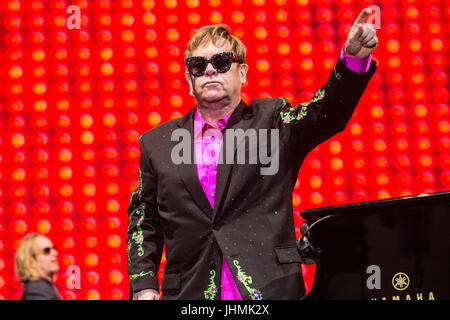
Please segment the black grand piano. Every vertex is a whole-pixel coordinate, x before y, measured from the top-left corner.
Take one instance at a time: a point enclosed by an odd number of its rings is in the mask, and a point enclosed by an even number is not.
[[[300,215],[307,220],[301,230],[303,235],[298,241],[298,248],[304,259],[317,262],[313,287],[304,299],[356,299],[399,300],[450,300],[450,191],[436,193],[406,197],[306,210]]]

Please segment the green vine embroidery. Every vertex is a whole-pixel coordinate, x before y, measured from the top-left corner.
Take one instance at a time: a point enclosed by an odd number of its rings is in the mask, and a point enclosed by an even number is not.
[[[325,89],[321,89],[317,92],[316,93],[313,98],[310,102],[316,102],[323,99],[325,95]]]
[[[210,281],[208,287],[209,288],[205,291],[204,292],[204,296],[206,300],[214,300],[215,297],[218,291],[217,292],[217,287],[214,281],[215,277],[216,274],[214,270],[211,270],[210,272],[211,278],[210,276]]]
[[[130,275],[130,280],[133,280],[137,278],[143,277],[149,275],[152,277],[156,276],[155,275],[153,271],[150,271],[146,272],[142,271],[142,272],[138,274],[134,274]]]
[[[234,260],[233,263],[234,265],[237,269],[237,278],[244,286],[249,293],[250,298],[253,300],[261,300],[263,299],[262,294],[259,290],[249,287],[252,283],[252,277],[247,275],[246,274],[242,269],[239,264],[239,260]]]
[[[131,263],[131,258],[130,253],[131,247],[131,243],[128,238],[127,243],[127,261],[129,266]]]
[[[138,204],[139,204],[142,197],[142,177],[141,170],[139,167],[138,172],[138,186],[131,194],[128,210],[132,210],[129,218],[128,229],[129,231],[133,221],[132,216],[137,212],[141,216],[137,224],[138,231],[133,233],[130,239],[127,239],[127,258],[129,264],[131,264],[131,257],[130,253],[132,245],[132,239],[138,246],[138,255],[141,256],[145,253],[142,247],[143,239],[143,234],[142,230],[140,226],[144,218],[145,213],[144,208],[145,210],[145,204],[141,204],[139,208],[135,209]]]
[[[283,121],[283,123],[290,123],[291,121],[304,119],[303,118],[307,115],[307,108],[309,104],[315,102],[319,101],[324,98],[325,94],[325,89],[319,89],[314,96],[310,101],[302,103],[294,107],[290,106],[289,102],[284,98],[283,97],[279,98],[282,100],[283,104],[282,108],[283,110],[286,105],[289,105],[289,111],[285,112],[281,111],[280,114],[281,118]],[[299,112],[295,112],[298,110],[299,106],[301,106],[301,108]]]
[[[144,239],[143,232],[141,225],[145,217],[145,204],[143,204],[132,212],[130,216],[130,222],[131,224],[133,214],[137,214],[139,217],[139,219],[136,225],[137,231],[133,232],[131,238],[134,242],[137,247],[138,251],[138,256],[141,256],[140,257],[144,255],[143,243]],[[130,262],[130,257],[129,252],[131,248],[131,244],[129,241],[128,246],[127,250],[129,259]]]
[[[332,70],[334,70],[335,78],[338,80],[342,79],[341,78],[341,74],[336,71],[336,67]]]

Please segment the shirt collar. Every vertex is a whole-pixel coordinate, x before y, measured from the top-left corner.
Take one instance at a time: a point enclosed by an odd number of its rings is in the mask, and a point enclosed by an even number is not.
[[[197,137],[205,130],[209,128],[210,128],[214,127],[211,125],[202,118],[199,112],[197,107],[195,112],[194,121],[194,136]],[[227,115],[223,118],[219,119],[217,122],[217,124],[221,130],[225,129],[227,123],[230,117],[234,110]]]

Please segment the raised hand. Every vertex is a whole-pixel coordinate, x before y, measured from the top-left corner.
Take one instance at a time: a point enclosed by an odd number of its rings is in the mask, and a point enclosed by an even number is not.
[[[345,44],[345,55],[353,56],[357,58],[367,58],[377,46],[378,40],[375,29],[372,24],[364,22],[367,16],[370,14],[371,10],[366,7],[360,14],[356,20],[351,28]]]

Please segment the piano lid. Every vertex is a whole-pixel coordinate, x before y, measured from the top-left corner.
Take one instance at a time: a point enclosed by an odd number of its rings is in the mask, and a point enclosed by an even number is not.
[[[439,202],[450,201],[450,191],[444,191],[431,194],[420,194],[411,196],[369,201],[365,202],[353,203],[342,205],[330,206],[318,208],[308,209],[301,213],[302,217],[308,220],[316,220],[327,215],[342,214],[352,214],[364,212],[369,212],[375,210],[381,212],[388,207],[389,210],[405,206],[413,206],[416,204],[425,205]]]

